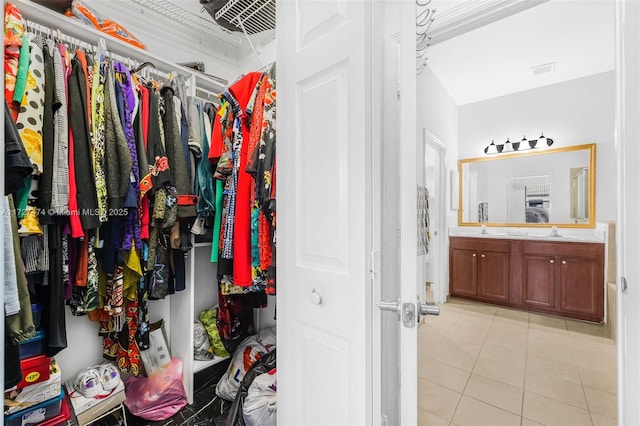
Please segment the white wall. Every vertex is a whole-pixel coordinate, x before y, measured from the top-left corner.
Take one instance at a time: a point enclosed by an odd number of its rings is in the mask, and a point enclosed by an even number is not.
[[[493,140],[499,143],[504,142],[508,136],[511,141],[518,141],[525,135],[530,139],[539,136],[541,132],[554,140],[554,148],[589,143],[597,143],[596,186],[596,221],[611,221],[616,219],[615,176],[616,165],[614,139],[615,76],[612,71],[554,85],[522,92],[459,107],[459,158],[484,157],[483,148]]]
[[[445,204],[446,212],[445,227],[455,226],[457,222],[457,212],[449,209],[450,203],[450,175],[449,171],[457,169],[458,149],[458,108],[440,82],[427,65],[421,75],[417,77],[417,166],[419,182],[424,184],[425,175],[420,172],[424,167],[425,161],[424,128],[446,145],[445,163],[446,177],[445,194],[438,194],[437,201]],[[418,260],[418,294],[425,296],[421,290],[426,281],[434,282],[434,294],[437,300],[440,294],[446,294],[448,283],[447,252],[440,253],[432,251],[438,246],[436,239],[432,239],[430,256],[421,256]],[[438,263],[440,268],[444,269],[442,273],[443,282],[438,283],[437,270],[434,263]],[[445,233],[434,238],[447,238]],[[438,208],[430,202],[430,209]]]
[[[428,66],[417,79],[417,123],[419,139],[418,144],[419,148],[417,161],[421,164],[423,160],[421,156],[423,150],[422,146],[423,128],[430,132],[447,146],[446,157],[446,170],[457,170],[458,150],[459,115],[457,105]],[[457,211],[448,209],[450,205],[449,192],[450,185],[449,176],[447,172],[447,181],[446,202],[448,212],[447,221],[447,226],[457,226]]]

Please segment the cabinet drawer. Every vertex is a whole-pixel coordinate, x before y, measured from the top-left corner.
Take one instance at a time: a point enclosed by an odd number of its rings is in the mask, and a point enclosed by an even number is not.
[[[450,237],[450,244],[451,248],[459,249],[472,250],[496,252],[501,252],[508,253],[510,248],[510,242],[507,240],[502,240],[486,238],[476,238],[454,237]]]
[[[565,243],[557,242],[531,242],[527,241],[522,243],[522,252],[526,255],[562,256],[580,257],[597,259],[604,255],[604,244],[594,243],[575,243],[569,242]]]

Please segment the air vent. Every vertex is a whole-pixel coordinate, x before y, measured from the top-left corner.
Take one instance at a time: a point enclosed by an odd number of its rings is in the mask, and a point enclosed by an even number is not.
[[[555,69],[555,62],[551,62],[551,63],[542,64],[537,66],[531,67],[533,77],[534,76],[535,76],[553,72]]]

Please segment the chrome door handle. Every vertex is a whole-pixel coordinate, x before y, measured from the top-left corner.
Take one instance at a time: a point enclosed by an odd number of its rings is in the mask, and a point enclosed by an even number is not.
[[[396,313],[399,312],[400,300],[396,300],[398,301],[380,301],[377,305],[381,311],[385,311],[392,312]]]

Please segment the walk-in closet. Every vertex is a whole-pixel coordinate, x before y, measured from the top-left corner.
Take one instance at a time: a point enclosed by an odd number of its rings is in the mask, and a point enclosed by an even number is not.
[[[229,413],[244,374],[257,360],[273,351],[269,364],[264,360],[261,373],[271,373],[271,417],[275,422],[276,226],[276,126],[275,1],[256,2],[236,1],[201,4],[196,1],[19,1],[5,2],[5,136],[14,145],[6,150],[6,194],[5,253],[14,263],[5,262],[6,296],[11,300],[5,323],[5,424],[66,424],[67,417],[81,424],[141,424],[178,414],[187,418],[205,405],[215,407],[218,421]],[[207,388],[210,401],[193,403],[195,392]],[[215,394],[218,381],[225,381],[225,402]],[[234,415],[242,421],[242,403]],[[162,390],[148,392],[163,381]]]

